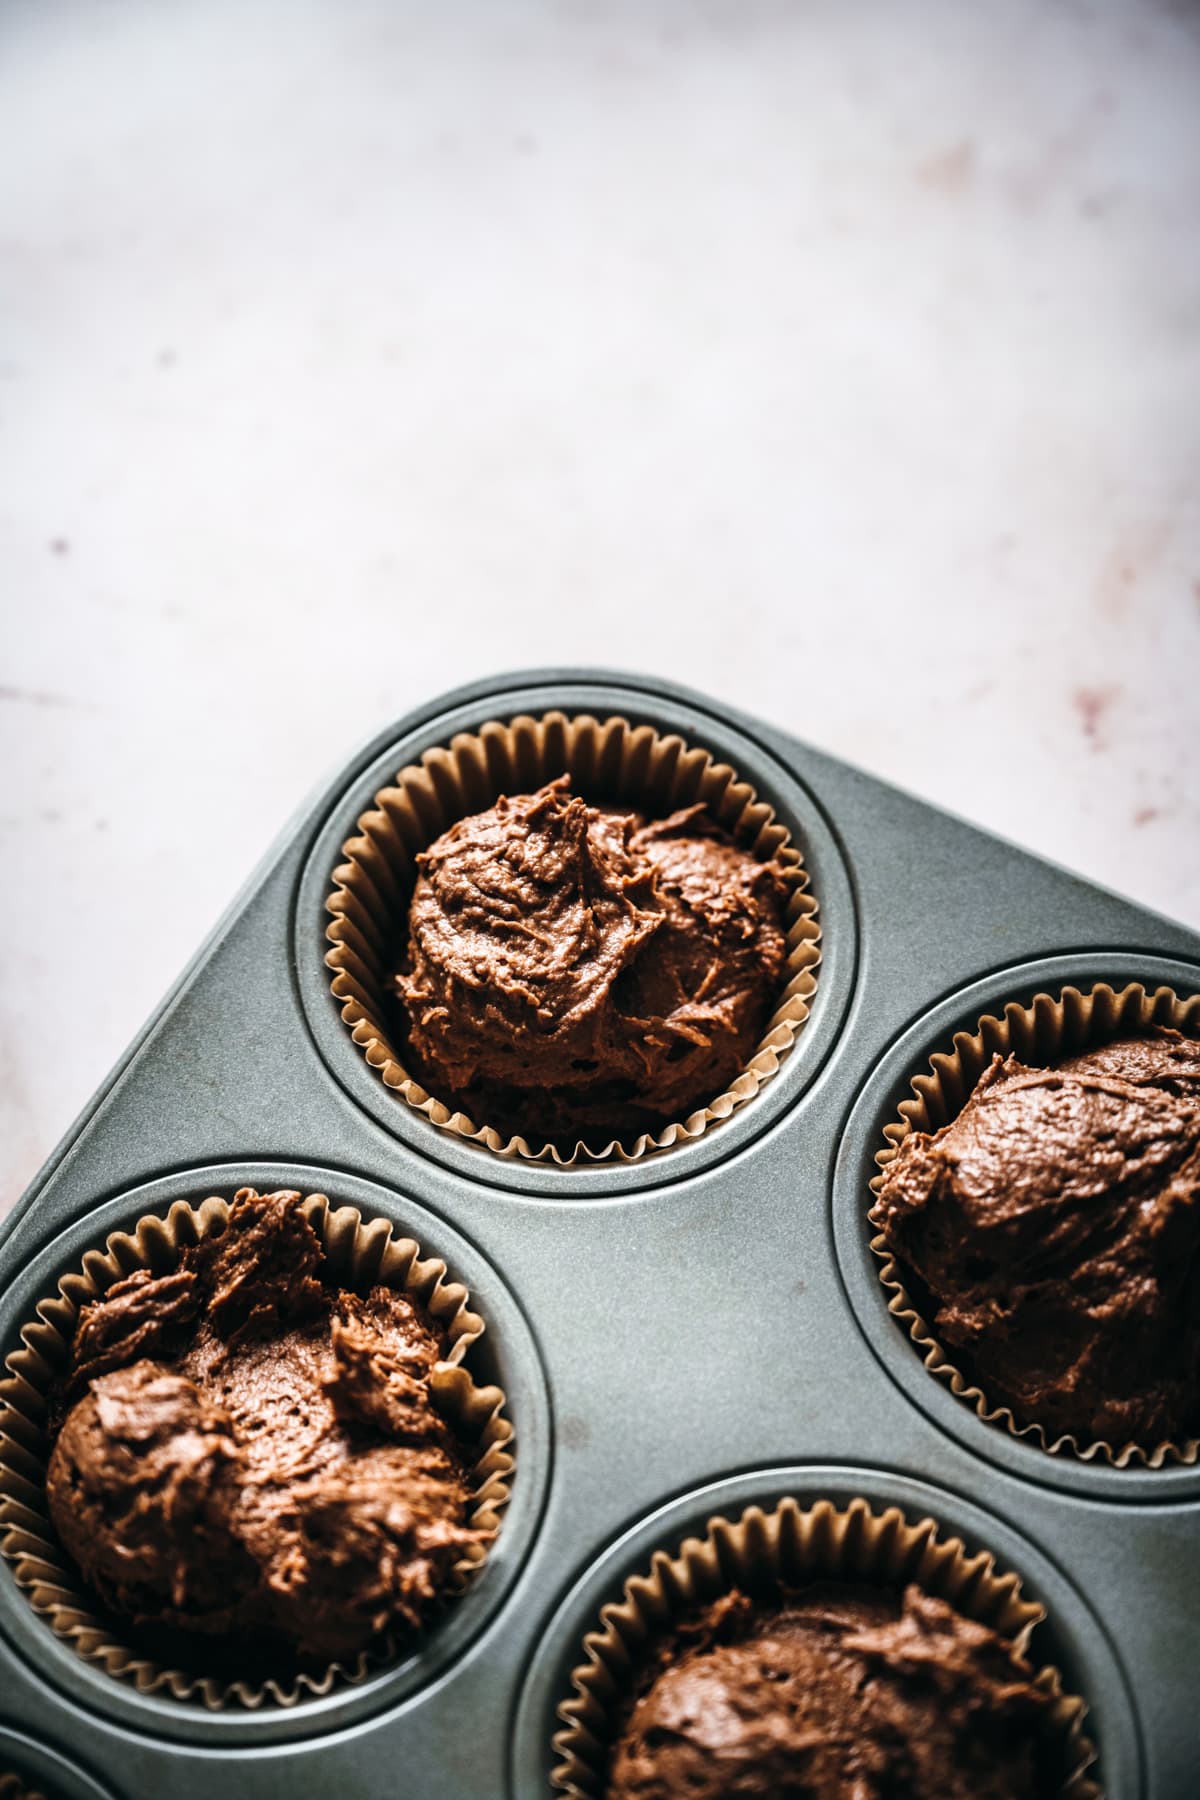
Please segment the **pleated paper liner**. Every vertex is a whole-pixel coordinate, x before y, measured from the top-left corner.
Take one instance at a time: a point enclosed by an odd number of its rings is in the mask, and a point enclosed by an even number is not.
[[[551,1776],[553,1792],[580,1800],[597,1800],[604,1794],[609,1760],[638,1669],[650,1648],[678,1623],[734,1588],[752,1594],[839,1580],[900,1590],[911,1582],[1009,1640],[1022,1657],[1045,1609],[1023,1597],[1017,1576],[998,1571],[989,1552],[969,1553],[960,1538],[941,1536],[933,1519],[910,1523],[896,1506],[878,1513],[861,1497],[840,1510],[827,1500],[808,1508],[787,1497],[769,1512],[752,1506],[735,1519],[713,1517],[702,1537],[688,1537],[674,1554],[658,1550],[647,1570],[628,1579],[621,1599],[602,1608],[597,1627],[584,1637],[579,1663],[570,1671],[571,1696],[558,1707],[562,1727],[552,1739],[558,1759]],[[1099,1800],[1100,1789],[1089,1773],[1096,1751],[1082,1730],[1085,1701],[1064,1693],[1059,1672],[1047,1666],[1033,1676],[1035,1686],[1052,1699],[1051,1725],[1062,1736],[1062,1795],[1074,1800]]]
[[[882,1173],[910,1131],[935,1133],[958,1115],[993,1057],[1013,1054],[1029,1066],[1044,1067],[1122,1036],[1136,1036],[1162,1024],[1192,1034],[1200,1033],[1200,994],[1183,998],[1166,986],[1149,989],[1136,981],[1116,990],[1104,982],[1084,991],[1069,985],[1057,995],[1038,993],[1028,1005],[1009,1002],[1001,1014],[982,1017],[974,1033],[956,1033],[951,1051],[932,1054],[928,1071],[913,1078],[911,1096],[900,1103],[898,1118],[885,1127],[886,1146],[875,1157]],[[904,1284],[903,1272],[879,1231],[870,1246],[878,1260],[880,1280],[890,1296],[889,1310],[921,1354],[925,1367],[986,1423],[994,1424],[1052,1454],[1065,1454],[1122,1468],[1195,1464],[1200,1457],[1200,1439],[1146,1445],[1080,1441],[1070,1433],[1053,1436],[1034,1420],[1018,1421],[1007,1405],[991,1403],[980,1387],[951,1360]],[[874,1205],[867,1216],[875,1227],[883,1223]],[[878,1196],[883,1173],[873,1178],[870,1188]]]
[[[353,1040],[384,1084],[438,1127],[506,1157],[563,1164],[612,1159],[630,1161],[696,1138],[746,1104],[776,1074],[808,1015],[820,956],[817,911],[799,849],[773,811],[729,766],[716,761],[708,751],[620,717],[551,714],[485,723],[478,733],[460,734],[401,770],[358,821],[358,832],[346,842],[327,906],[331,988]],[[580,1143],[567,1155],[557,1146],[509,1133],[446,1106],[409,1074],[394,1040],[388,981],[399,960],[417,856],[457,820],[487,809],[503,795],[529,794],[565,772],[584,799],[625,805],[654,819],[700,802],[746,851],[783,865],[789,891],[784,915],[786,953],[778,1001],[753,1056],[729,1089],[683,1119],[598,1149]]]
[[[270,1701],[284,1707],[363,1679],[394,1656],[388,1643],[315,1673],[300,1672],[258,1682],[166,1666],[123,1639],[121,1623],[102,1611],[58,1542],[47,1508],[45,1481],[50,1448],[45,1433],[48,1392],[65,1368],[80,1309],[138,1267],[162,1274],[177,1266],[183,1250],[223,1227],[231,1206],[224,1198],[211,1197],[195,1207],[177,1201],[165,1216],[144,1216],[131,1233],[116,1233],[83,1257],[82,1267],[65,1274],[21,1332],[22,1346],[7,1357],[8,1378],[0,1383],[0,1547],[35,1612],[85,1661],[147,1694],[164,1694],[182,1702],[257,1708]],[[320,1194],[306,1197],[303,1210],[326,1250],[325,1276],[335,1284],[360,1290],[382,1284],[409,1293],[447,1333],[447,1355],[432,1372],[430,1389],[443,1415],[476,1451],[468,1524],[484,1534],[455,1564],[452,1593],[462,1593],[485,1560],[488,1546],[499,1531],[514,1469],[511,1422],[504,1416],[505,1396],[499,1387],[477,1385],[463,1361],[486,1327],[469,1307],[466,1287],[450,1280],[440,1259],[422,1259],[415,1241],[395,1236],[387,1219],[364,1219],[355,1207],[336,1207]]]

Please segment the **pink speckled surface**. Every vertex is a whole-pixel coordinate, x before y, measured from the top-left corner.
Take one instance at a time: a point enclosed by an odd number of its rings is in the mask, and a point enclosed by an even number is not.
[[[131,4],[6,8],[0,22],[0,574],[7,641],[0,701],[5,783],[1,1205],[11,1203],[297,802],[358,738],[435,690],[500,667],[564,660],[668,671],[1172,915],[1200,926],[1200,13],[1185,4],[959,4],[550,6]]]

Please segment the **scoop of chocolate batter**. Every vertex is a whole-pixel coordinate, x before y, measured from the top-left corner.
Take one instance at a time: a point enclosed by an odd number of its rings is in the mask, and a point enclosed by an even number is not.
[[[407,1056],[414,1073],[438,1097],[491,1123],[553,1141],[600,1140],[680,1119],[727,1087],[754,1052],[775,999],[785,953],[783,871],[744,852],[696,805],[659,822],[585,804],[564,776],[532,795],[500,799],[492,809],[457,822],[422,855],[408,918],[408,940],[394,984],[402,1005]]]
[[[882,1590],[829,1584],[804,1590],[772,1608],[735,1593],[723,1598],[663,1645],[644,1673],[613,1752],[606,1800],[785,1800],[893,1800],[1047,1800],[1062,1790],[1062,1747],[1049,1722],[1049,1701],[1033,1686],[1031,1669],[1008,1642],[912,1585],[901,1595]]]
[[[992,1401],[1007,1402],[1017,1419],[1086,1440],[1152,1445],[1200,1431],[1200,1044],[1164,1028],[1143,1038],[1121,1039],[1043,1070],[996,1058],[955,1120],[935,1134],[909,1133],[884,1176],[875,1217],[940,1340]]]
[[[180,1268],[163,1277],[139,1270],[81,1312],[47,1484],[50,1512],[63,1543],[109,1609],[132,1620],[289,1646],[303,1660],[350,1656],[389,1628],[420,1626],[473,1533],[465,1525],[470,1491],[461,1447],[430,1399],[429,1377],[445,1346],[439,1329],[407,1295],[379,1285],[363,1295],[334,1288],[324,1278],[324,1252],[293,1191],[264,1196],[242,1190],[222,1234],[185,1253]]]
[[[240,1544],[233,1524],[238,1502],[240,1456],[228,1413],[184,1375],[159,1362],[146,1359],[98,1377],[68,1415],[56,1443],[51,1466],[50,1505],[62,1541],[105,1602],[117,1610],[194,1622],[203,1629],[224,1630],[255,1579],[253,1566]]]

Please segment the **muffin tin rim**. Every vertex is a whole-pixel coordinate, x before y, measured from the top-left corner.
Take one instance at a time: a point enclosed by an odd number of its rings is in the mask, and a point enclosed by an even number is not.
[[[451,694],[442,708],[416,724],[407,719],[383,742],[376,740],[371,761],[348,764],[336,789],[324,795],[307,840],[289,914],[293,977],[310,1040],[327,1075],[357,1107],[407,1148],[463,1179],[505,1191],[522,1200],[633,1199],[717,1164],[755,1139],[806,1094],[840,1043],[859,975],[859,910],[851,866],[826,809],[792,767],[741,727],[665,683],[638,685],[620,677],[589,680],[576,674],[549,685],[531,685],[543,677],[514,677],[514,686],[488,686],[470,698]],[[552,711],[622,714],[689,739],[730,764],[789,827],[801,848],[821,926],[821,958],[808,1018],[779,1070],[754,1097],[696,1140],[628,1162],[602,1161],[561,1168],[506,1158],[444,1132],[388,1091],[352,1041],[328,985],[325,903],[342,846],[360,816],[399,768],[460,731],[477,729],[490,718]]]
[[[467,1236],[422,1202],[367,1178],[325,1166],[257,1159],[182,1169],[118,1193],[92,1208],[27,1258],[0,1297],[0,1343],[6,1356],[38,1301],[88,1250],[147,1215],[166,1211],[175,1199],[197,1203],[211,1193],[231,1195],[240,1186],[253,1185],[266,1192],[284,1185],[327,1194],[333,1205],[356,1205],[367,1216],[381,1216],[419,1241],[422,1255],[443,1258],[451,1278],[462,1280],[485,1324],[484,1342],[497,1357],[516,1446],[517,1468],[501,1528],[479,1577],[431,1634],[432,1655],[423,1641],[410,1655],[326,1696],[250,1711],[207,1709],[143,1693],[81,1660],[33,1609],[7,1558],[0,1559],[0,1633],[26,1662],[70,1701],[102,1714],[110,1724],[194,1747],[225,1749],[297,1744],[411,1704],[459,1667],[494,1628],[511,1600],[538,1536],[551,1482],[553,1454],[552,1408],[538,1342],[506,1275]],[[487,1299],[478,1299],[481,1274],[487,1283]]]
[[[0,1720],[0,1771],[11,1772],[4,1765],[5,1751],[11,1749],[26,1766],[12,1771],[28,1782],[51,1784],[52,1800],[114,1800],[115,1790],[101,1782],[90,1772],[55,1748],[36,1737],[9,1724],[7,1720]]]
[[[768,1507],[791,1493],[807,1506],[824,1497],[841,1505],[860,1495],[874,1506],[898,1505],[908,1519],[931,1516],[942,1531],[962,1536],[969,1546],[994,1551],[999,1568],[1017,1573],[1024,1590],[1045,1603],[1047,1618],[1035,1628],[1035,1645],[1043,1635],[1052,1641],[1034,1653],[1034,1661],[1054,1661],[1088,1705],[1083,1729],[1099,1746],[1098,1774],[1108,1800],[1138,1800],[1144,1791],[1146,1759],[1142,1725],[1126,1670],[1106,1629],[1075,1582],[1030,1538],[982,1505],[948,1488],[871,1463],[776,1464],[716,1476],[628,1519],[584,1566],[576,1565],[544,1612],[534,1651],[510,1714],[508,1792],[512,1797],[548,1793],[558,1702],[570,1696],[569,1672],[582,1654],[583,1639],[607,1601],[618,1598],[626,1578],[648,1565],[656,1548],[673,1549],[716,1514],[736,1515],[752,1503]]]
[[[879,1278],[879,1264],[869,1245],[874,1232],[867,1219],[876,1151],[886,1144],[882,1129],[893,1117],[913,1075],[925,1069],[930,1055],[949,1044],[957,1029],[973,1030],[982,1014],[1037,990],[1056,991],[1066,985],[1144,981],[1200,990],[1200,966],[1157,953],[1106,949],[1065,953],[1008,964],[946,994],[911,1019],[884,1050],[854,1096],[839,1131],[831,1187],[831,1227],[836,1264],[849,1311],[877,1361],[906,1398],[964,1449],[1025,1481],[1106,1503],[1175,1504],[1200,1498],[1200,1465],[1170,1465],[1158,1469],[1120,1468],[1049,1451],[977,1417],[973,1409],[930,1372],[888,1308],[888,1294]]]

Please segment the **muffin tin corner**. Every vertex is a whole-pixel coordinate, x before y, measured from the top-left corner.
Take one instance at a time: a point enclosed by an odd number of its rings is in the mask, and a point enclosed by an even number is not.
[[[479,1585],[407,1661],[324,1698],[233,1719],[136,1693],[83,1664],[50,1634],[0,1567],[0,1672],[11,1713],[85,1763],[118,1770],[126,1745],[182,1800],[202,1800],[224,1779],[248,1800],[315,1800],[332,1788],[386,1794],[401,1763],[412,1800],[468,1791],[544,1800],[556,1706],[583,1630],[635,1567],[718,1512],[784,1496],[897,1503],[994,1552],[1048,1608],[1039,1643],[1089,1701],[1107,1800],[1182,1800],[1200,1756],[1184,1651],[1200,1602],[1200,1468],[1112,1469],[1051,1455],[980,1420],[928,1373],[889,1313],[869,1247],[868,1186],[884,1123],[929,1053],[1005,998],[1086,977],[1200,985],[1200,938],[1007,848],[746,717],[655,679],[565,670],[483,682],[434,702],[380,735],[329,783],[88,1112],[0,1245],[0,1342],[8,1348],[29,1304],[93,1242],[174,1200],[284,1183],[384,1214],[464,1279],[488,1325],[478,1364],[505,1388],[520,1450],[511,1504]],[[811,1014],[781,1070],[735,1115],[690,1143],[623,1165],[564,1169],[511,1162],[447,1136],[384,1089],[350,1041],[326,981],[325,901],[341,845],[378,788],[424,749],[495,718],[559,708],[642,720],[709,748],[753,785],[799,838],[821,910],[822,962]],[[220,1101],[264,1031],[261,1008],[289,1079],[246,1083],[231,1125]],[[920,858],[957,879],[955,906],[938,913],[921,881]],[[190,1083],[187,1150],[172,1146],[172,1095]],[[102,1786],[70,1788],[63,1794],[113,1800]]]

